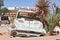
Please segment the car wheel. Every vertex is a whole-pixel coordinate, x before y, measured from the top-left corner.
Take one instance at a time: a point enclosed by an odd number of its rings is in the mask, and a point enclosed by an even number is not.
[[[11,36],[15,37],[17,33],[14,29],[12,32],[11,30]]]
[[[40,34],[40,36],[45,36],[45,34]]]
[[[45,35],[41,35],[39,36],[43,36]]]

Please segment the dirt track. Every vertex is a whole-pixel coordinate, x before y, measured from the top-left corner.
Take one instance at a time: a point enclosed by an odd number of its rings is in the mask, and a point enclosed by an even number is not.
[[[12,37],[12,39],[9,35],[8,30],[8,25],[4,25],[6,26],[0,26],[0,33],[3,33],[1,34],[0,35],[0,40],[60,40],[60,35],[54,36],[50,36],[38,37],[25,37],[27,38],[19,37]]]

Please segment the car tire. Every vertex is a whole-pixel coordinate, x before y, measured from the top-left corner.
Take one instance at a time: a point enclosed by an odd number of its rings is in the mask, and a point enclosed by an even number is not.
[[[14,29],[13,32],[12,30],[10,35],[14,37],[18,34],[17,33]]]
[[[45,36],[45,34],[40,34],[40,38],[42,36]]]

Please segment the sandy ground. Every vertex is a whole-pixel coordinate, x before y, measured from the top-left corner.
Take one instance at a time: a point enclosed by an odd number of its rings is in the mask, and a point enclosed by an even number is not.
[[[2,25],[4,26],[0,26],[0,33],[3,33],[1,34],[0,35],[0,40],[60,40],[60,35],[54,36],[49,36],[37,37],[23,37],[25,38],[21,37],[13,37],[11,38],[8,32],[8,26],[10,25]]]

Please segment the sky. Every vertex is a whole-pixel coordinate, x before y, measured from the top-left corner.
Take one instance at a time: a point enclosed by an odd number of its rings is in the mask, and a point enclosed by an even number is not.
[[[30,6],[34,6],[36,1],[34,0],[4,0],[4,7],[22,7],[25,6],[23,7]]]
[[[31,6],[35,6],[36,2],[36,0],[4,0],[4,7],[24,7]],[[59,7],[60,7],[60,0],[51,0],[52,4],[54,2],[56,2]]]

